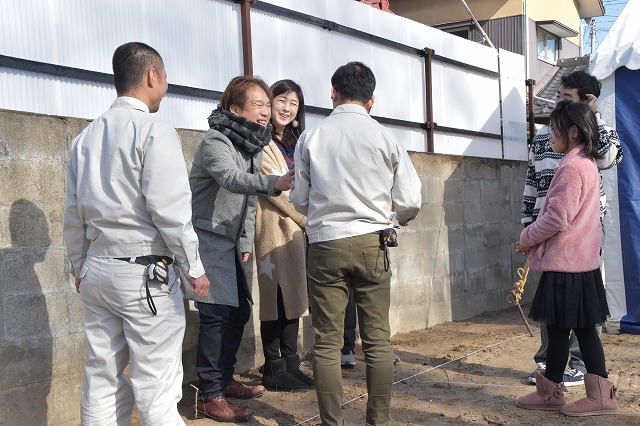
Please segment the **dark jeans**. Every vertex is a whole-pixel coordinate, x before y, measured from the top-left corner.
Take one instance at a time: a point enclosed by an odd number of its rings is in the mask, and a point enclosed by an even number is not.
[[[353,290],[349,289],[349,300],[345,311],[344,328],[344,344],[342,350],[342,354],[349,354],[353,352],[355,348],[356,334],[356,325],[357,317],[356,306],[353,294]]]
[[[236,355],[241,342],[245,325],[251,316],[251,307],[244,292],[239,285],[239,307],[216,304],[198,303],[200,322],[197,351],[197,360],[196,371],[199,378],[200,397],[206,401],[223,395],[223,388],[232,380],[236,361]]]
[[[299,318],[288,320],[286,317],[281,289],[278,285],[277,296],[278,320],[261,322],[261,334],[264,356],[266,361],[274,361],[283,357],[297,354]]]

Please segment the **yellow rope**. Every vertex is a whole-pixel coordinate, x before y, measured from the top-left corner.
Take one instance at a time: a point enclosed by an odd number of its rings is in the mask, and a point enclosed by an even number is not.
[[[519,304],[522,296],[528,275],[529,269],[528,258],[523,268],[518,268],[517,270],[520,280],[515,283],[514,288],[506,299],[511,303],[515,305]]]

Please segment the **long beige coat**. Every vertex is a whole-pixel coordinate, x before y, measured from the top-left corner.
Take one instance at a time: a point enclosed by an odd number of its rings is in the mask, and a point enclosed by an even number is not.
[[[296,211],[289,201],[289,190],[276,197],[267,197],[259,196],[256,219],[255,252],[258,271],[260,321],[272,321],[278,319],[277,304],[277,286],[280,285],[283,297],[286,319],[297,319],[308,312],[308,301],[305,259],[306,253],[304,230],[306,217]],[[261,173],[266,175],[283,174],[287,173],[288,169],[283,156],[275,143],[271,141],[263,150]]]

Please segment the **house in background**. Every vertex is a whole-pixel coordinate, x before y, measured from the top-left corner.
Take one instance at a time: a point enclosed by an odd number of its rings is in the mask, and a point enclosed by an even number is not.
[[[375,8],[377,8],[387,12],[393,13],[390,9],[389,4],[389,0],[355,0],[362,3],[367,4]]]
[[[555,94],[554,86],[563,72],[581,67],[585,69],[589,59],[579,60],[583,55],[581,48],[582,22],[589,22],[591,18],[605,15],[605,10],[602,0],[466,0],[467,5],[494,46],[525,56],[526,78],[535,80],[534,92],[537,96],[548,99],[549,93]],[[463,2],[459,0],[392,0],[389,5],[395,14],[405,17],[479,43],[486,43],[483,34],[474,24]],[[536,116],[544,116],[544,102],[536,102]]]

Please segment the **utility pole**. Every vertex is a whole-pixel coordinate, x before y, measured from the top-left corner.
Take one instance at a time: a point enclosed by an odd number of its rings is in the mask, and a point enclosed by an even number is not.
[[[581,23],[579,29],[580,27],[579,34],[579,55],[580,57],[585,56],[586,48],[586,36],[585,38],[587,25],[589,24],[583,23]]]
[[[590,54],[594,53],[595,47],[595,35],[597,30],[596,29],[596,22],[592,17],[589,22],[589,30],[590,50]]]

